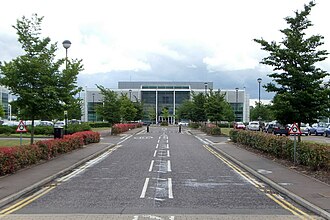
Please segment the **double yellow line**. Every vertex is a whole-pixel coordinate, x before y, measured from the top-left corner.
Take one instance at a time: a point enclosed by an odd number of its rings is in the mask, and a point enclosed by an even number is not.
[[[204,148],[208,150],[208,151],[219,159],[231,168],[258,189],[266,194],[266,196],[273,200],[275,202],[282,207],[287,210],[301,219],[314,219],[314,218],[301,210],[285,200],[284,198],[277,194],[273,193],[268,190],[265,189],[264,185],[253,178],[243,171],[237,166],[224,157],[207,145],[203,145]]]
[[[0,218],[2,218],[20,209],[34,201],[42,196],[46,194],[55,188],[56,188],[56,185],[50,185],[50,186],[43,188],[32,195],[22,200],[7,208],[1,211],[0,212]]]

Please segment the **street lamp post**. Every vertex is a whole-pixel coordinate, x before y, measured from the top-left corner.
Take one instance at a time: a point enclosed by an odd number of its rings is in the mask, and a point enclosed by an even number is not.
[[[260,87],[262,80],[263,79],[259,78],[257,79],[258,85],[258,108],[259,106],[258,111],[258,116],[259,122],[261,118],[260,113],[260,104],[261,106],[260,97]]]
[[[238,92],[239,88],[237,87],[235,88],[236,92],[236,99],[235,110],[235,114],[236,122],[237,120],[238,116],[237,118],[238,112]]]
[[[94,98],[95,94],[93,92],[92,96],[93,110],[93,123],[95,123],[95,107]]]
[[[132,90],[130,88],[129,90],[129,98],[131,102],[131,100]]]
[[[64,40],[62,44],[63,46],[66,50],[66,57],[65,62],[66,68],[67,70],[67,52],[69,47],[70,49],[71,43],[69,40]]]
[[[208,83],[206,82],[204,83],[205,95],[207,95],[207,91]]]
[[[68,49],[71,45],[71,42],[68,40],[64,40],[62,43],[62,44],[66,51],[65,64],[65,70],[67,70],[67,53]],[[64,111],[65,121],[65,135],[67,135],[67,130],[68,116],[67,111]]]

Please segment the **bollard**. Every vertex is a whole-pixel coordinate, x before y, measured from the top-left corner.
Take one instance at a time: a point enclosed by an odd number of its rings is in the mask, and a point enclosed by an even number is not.
[[[149,132],[149,125],[147,125],[147,132]]]
[[[181,125],[179,125],[179,133],[181,133]]]

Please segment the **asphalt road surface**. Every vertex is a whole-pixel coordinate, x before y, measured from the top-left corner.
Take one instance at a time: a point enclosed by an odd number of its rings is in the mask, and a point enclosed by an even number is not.
[[[266,219],[301,219],[302,214],[297,215],[301,209],[306,215],[306,219],[310,219],[307,211],[280,195],[266,185],[255,179],[244,171],[227,161],[211,149],[202,138],[197,138],[186,131],[179,133],[177,127],[151,127],[149,133],[144,131],[132,136],[124,136],[113,149],[63,177],[56,180],[52,184],[41,189],[33,195],[11,204],[12,214],[5,216],[5,219],[129,219],[133,220],[144,219]],[[290,204],[289,209],[283,206],[283,202]],[[227,138],[223,137],[221,141],[225,142]]]

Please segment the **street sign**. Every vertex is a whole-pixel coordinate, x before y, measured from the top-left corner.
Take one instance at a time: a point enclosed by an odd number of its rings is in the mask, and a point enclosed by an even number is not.
[[[289,134],[301,134],[300,128],[299,130],[297,123],[296,125],[296,123],[292,123],[294,124],[290,127]]]
[[[21,119],[16,130],[16,132],[27,132],[27,129],[23,121]]]

